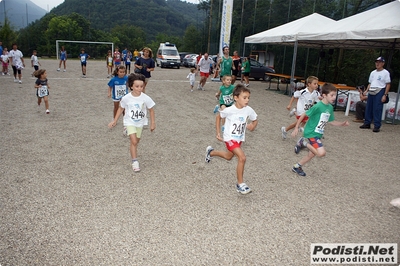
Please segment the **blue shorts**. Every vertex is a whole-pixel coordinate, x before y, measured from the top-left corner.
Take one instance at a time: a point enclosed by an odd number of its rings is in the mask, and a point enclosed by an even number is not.
[[[86,66],[86,62],[81,62],[81,66]]]
[[[315,137],[313,138],[308,138],[310,144],[316,149],[321,148],[319,147],[323,147],[323,145],[319,137]]]

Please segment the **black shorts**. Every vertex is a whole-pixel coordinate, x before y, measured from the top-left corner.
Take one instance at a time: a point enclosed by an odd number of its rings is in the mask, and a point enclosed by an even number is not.
[[[232,70],[232,75],[237,76],[238,76],[239,71],[236,69],[237,70]]]
[[[12,66],[13,72],[14,75],[18,74],[16,73],[21,74],[21,69],[17,69],[16,66]]]
[[[86,66],[86,63],[81,62],[81,66]]]
[[[39,68],[39,66],[35,65],[34,66],[35,71],[37,71]]]
[[[249,72],[242,72],[243,76],[249,76]]]

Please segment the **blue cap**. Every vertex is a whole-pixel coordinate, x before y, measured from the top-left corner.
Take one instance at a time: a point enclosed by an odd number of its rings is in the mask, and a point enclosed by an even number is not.
[[[378,61],[385,62],[385,59],[384,58],[380,56],[381,57],[378,57],[375,61],[375,62]]]

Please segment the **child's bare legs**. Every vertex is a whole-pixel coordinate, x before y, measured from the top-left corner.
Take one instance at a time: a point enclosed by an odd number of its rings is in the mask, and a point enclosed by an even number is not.
[[[44,96],[43,99],[45,103],[45,107],[47,111],[49,109],[49,105],[48,96]],[[39,104],[40,106],[40,103]]]
[[[145,93],[146,86],[148,82],[148,78],[146,78],[146,80],[144,84],[144,86],[142,92]]]
[[[86,66],[84,65],[82,65],[82,74],[85,75],[86,75]]]
[[[210,152],[210,156],[212,157],[217,156],[225,159],[229,161],[230,160],[232,159],[235,154],[238,158],[238,162],[236,170],[237,174],[237,180],[238,184],[244,183],[243,182],[244,167],[246,159],[244,152],[241,148],[235,148],[232,152],[230,151],[222,151],[214,150]]]
[[[136,159],[137,157],[137,147],[140,140],[140,138],[137,138],[137,137],[135,133],[130,135],[129,134],[130,140],[130,151],[131,157],[132,159]]]
[[[114,101],[113,117],[114,118],[115,118],[117,111],[118,111],[120,102]]]
[[[65,69],[66,71],[66,60],[63,60],[64,71]]]
[[[43,98],[38,97],[38,105],[40,106],[42,99]]]

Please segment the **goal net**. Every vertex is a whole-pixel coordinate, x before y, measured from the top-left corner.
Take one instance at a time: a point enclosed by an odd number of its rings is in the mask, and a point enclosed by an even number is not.
[[[114,43],[112,42],[102,42],[84,41],[80,41],[60,40],[56,40],[56,50],[57,60],[59,60],[60,52],[60,44],[68,43],[79,44],[85,44],[90,46],[88,47],[89,46],[84,47],[86,52],[93,58],[98,57],[102,58],[106,55],[108,50],[110,50],[110,44],[111,46],[111,51],[114,52]],[[77,45],[73,45],[75,46],[70,49],[66,48],[67,52],[67,53],[71,54],[77,52],[76,57],[79,55],[81,47]],[[101,47],[97,47],[100,49],[91,49],[92,44],[93,45],[101,45]],[[72,56],[75,57],[75,55]]]

